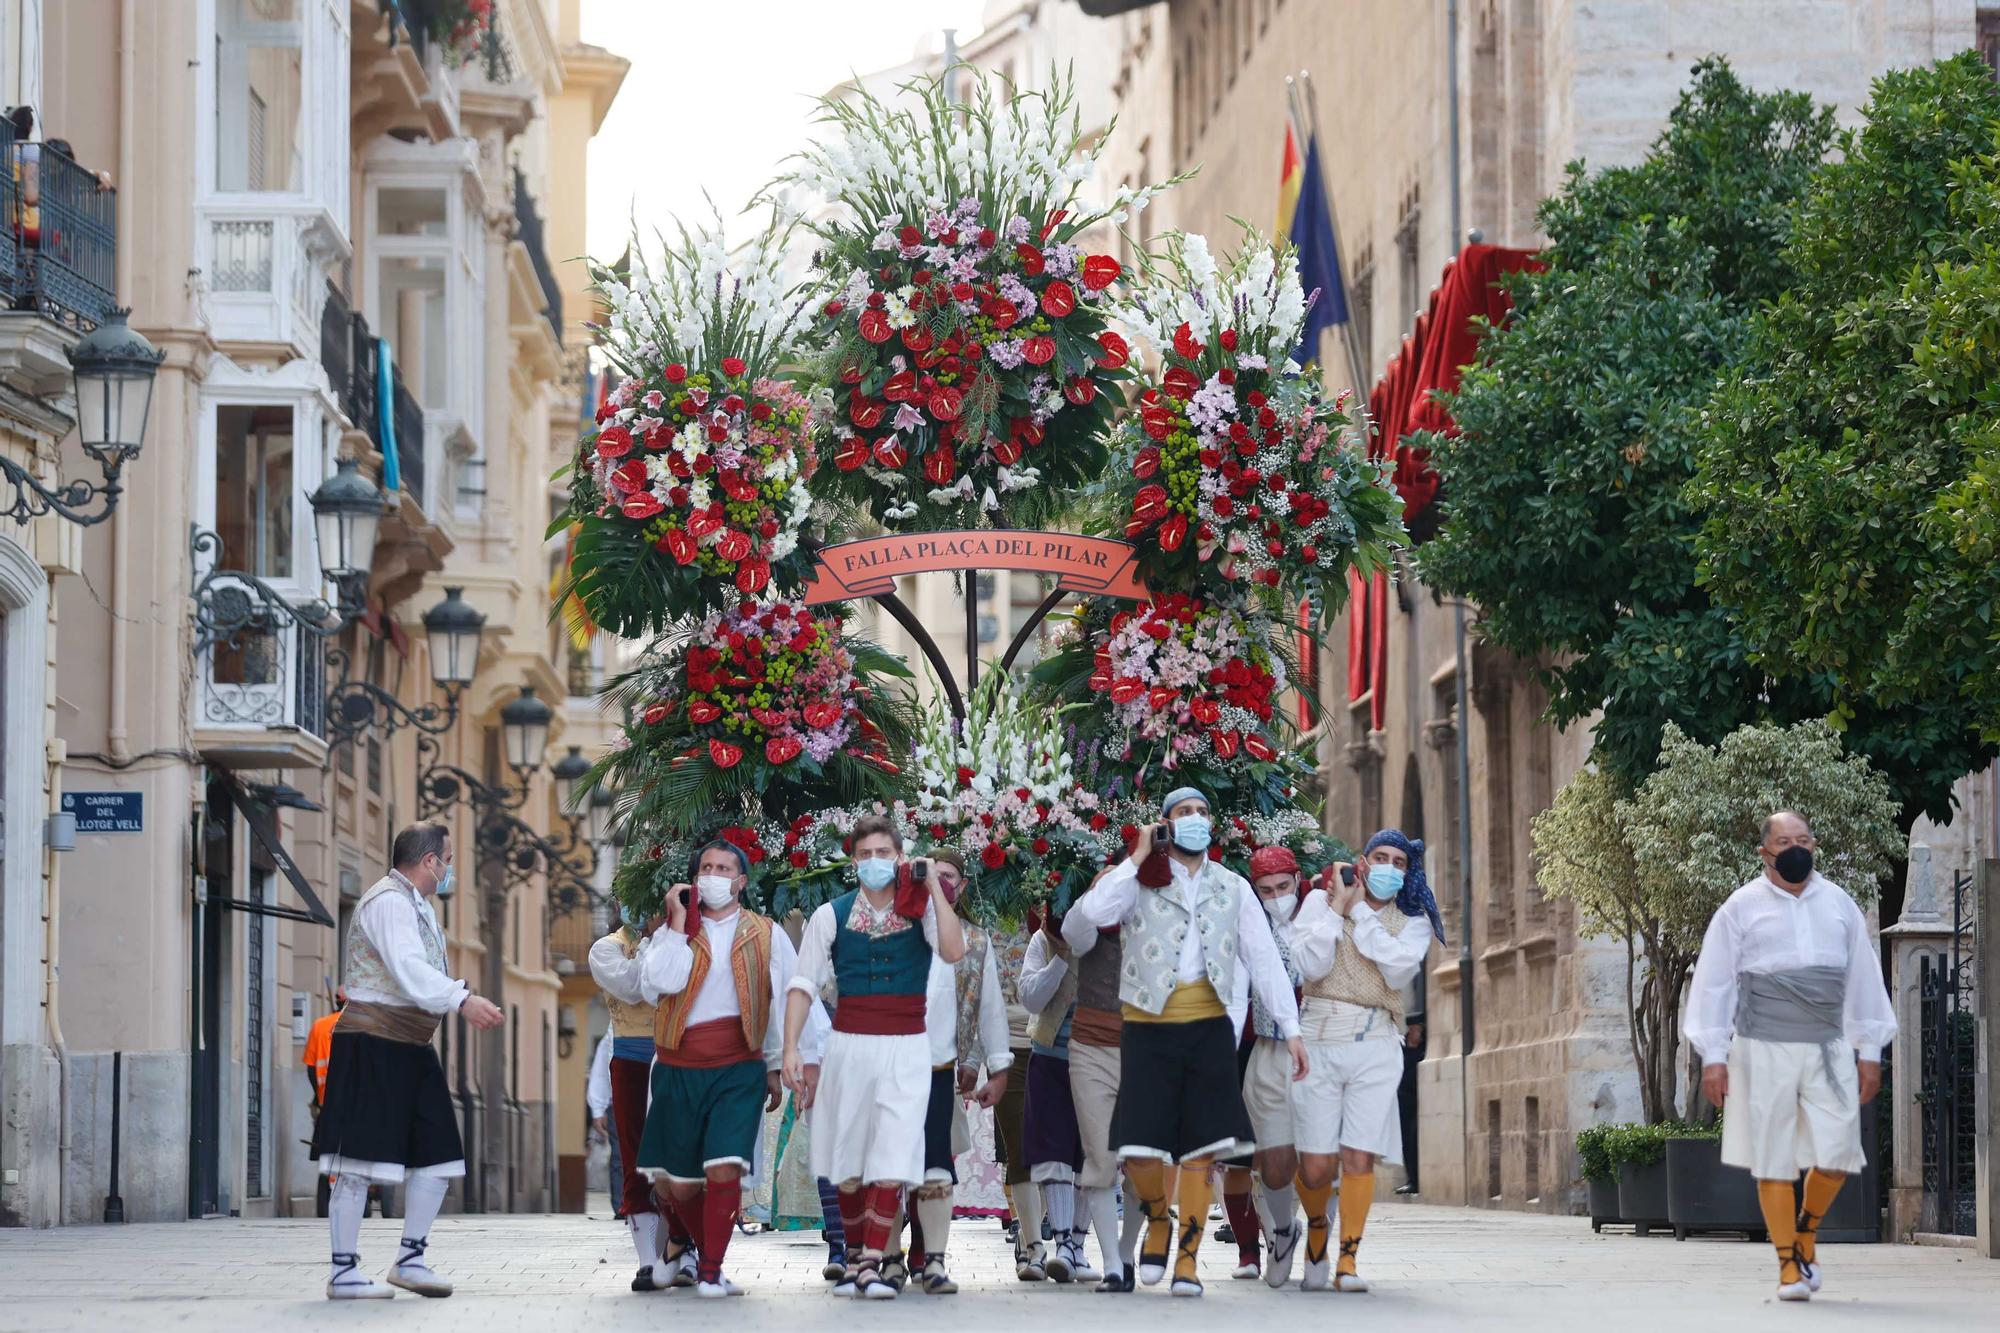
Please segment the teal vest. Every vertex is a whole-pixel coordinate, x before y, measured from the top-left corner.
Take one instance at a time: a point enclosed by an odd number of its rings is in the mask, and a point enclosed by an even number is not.
[[[831,902],[837,927],[832,956],[838,993],[843,998],[864,995],[926,995],[933,952],[919,922],[912,922],[908,929],[877,938],[848,928],[847,923],[860,891],[852,890]]]

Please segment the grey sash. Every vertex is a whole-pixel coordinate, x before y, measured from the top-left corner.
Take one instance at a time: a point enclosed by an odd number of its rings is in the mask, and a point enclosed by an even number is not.
[[[1759,1040],[1816,1044],[1821,1047],[1822,1062],[1830,1081],[1839,1086],[1833,1054],[1845,1045],[1843,1024],[1846,970],[1836,966],[1817,966],[1770,973],[1741,972],[1737,979],[1736,1035]]]

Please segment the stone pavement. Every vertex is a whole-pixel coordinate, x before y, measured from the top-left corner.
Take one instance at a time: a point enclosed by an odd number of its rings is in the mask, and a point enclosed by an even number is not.
[[[705,1302],[683,1292],[635,1295],[626,1288],[635,1263],[623,1228],[600,1213],[589,1216],[446,1216],[434,1232],[433,1259],[459,1289],[452,1299],[331,1304],[322,1298],[326,1244],[323,1222],[238,1220],[0,1232],[0,1330],[137,1330],[422,1329],[425,1333],[656,1329],[849,1329],[859,1320],[885,1329],[933,1327],[942,1317],[959,1333],[989,1330],[1051,1332],[1059,1319],[1090,1329],[1236,1328],[1246,1321],[1307,1318],[1379,1329],[1605,1329],[1710,1333],[1777,1326],[1886,1330],[1918,1326],[1989,1327],[2000,1302],[2000,1265],[1967,1251],[1893,1246],[1826,1246],[1827,1288],[1809,1307],[1778,1306],[1771,1298],[1775,1266],[1768,1247],[1740,1242],[1592,1233],[1585,1219],[1384,1203],[1375,1210],[1363,1255],[1375,1291],[1364,1296],[1278,1292],[1227,1277],[1234,1246],[1204,1246],[1205,1300],[1171,1300],[1161,1287],[1114,1298],[1080,1287],[1017,1283],[999,1227],[991,1220],[956,1224],[952,1255],[962,1294],[930,1299],[910,1289],[898,1302],[854,1306],[828,1298],[818,1272],[824,1253],[815,1231],[736,1238],[728,1269],[751,1293],[741,1300]],[[378,1272],[392,1257],[398,1224],[370,1219],[361,1241],[364,1263]]]

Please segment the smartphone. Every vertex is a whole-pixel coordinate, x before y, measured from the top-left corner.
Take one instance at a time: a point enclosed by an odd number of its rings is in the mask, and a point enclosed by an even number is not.
[[[1154,842],[1156,847],[1163,849],[1171,841],[1172,833],[1171,823],[1163,822],[1154,827]]]
[[[1343,884],[1350,887],[1356,883],[1356,877],[1352,866],[1343,866],[1340,871],[1340,879]]]
[[[913,881],[920,882],[926,881],[928,876],[928,860],[920,859],[910,863],[910,876]]]

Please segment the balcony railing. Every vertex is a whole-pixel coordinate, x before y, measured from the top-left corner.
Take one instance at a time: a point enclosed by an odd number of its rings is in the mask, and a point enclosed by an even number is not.
[[[563,300],[547,254],[544,222],[537,212],[523,173],[517,167],[514,172],[514,192],[519,238],[527,249],[546,302],[542,313],[548,320],[559,344],[563,336]]]
[[[0,278],[0,295],[9,309],[36,311],[80,330],[95,328],[113,308],[117,248],[116,190],[47,143],[17,143],[10,125],[0,121]]]
[[[407,389],[399,367],[392,367],[393,421],[401,490],[426,506],[429,500],[426,488],[427,455],[425,418],[422,407]]]
[[[314,737],[324,737],[325,670],[322,641],[302,626],[272,616],[200,651],[203,682],[201,725],[211,728],[295,728]],[[218,581],[220,595],[228,597],[240,595],[226,573]],[[247,590],[240,594],[246,606],[255,600]]]

